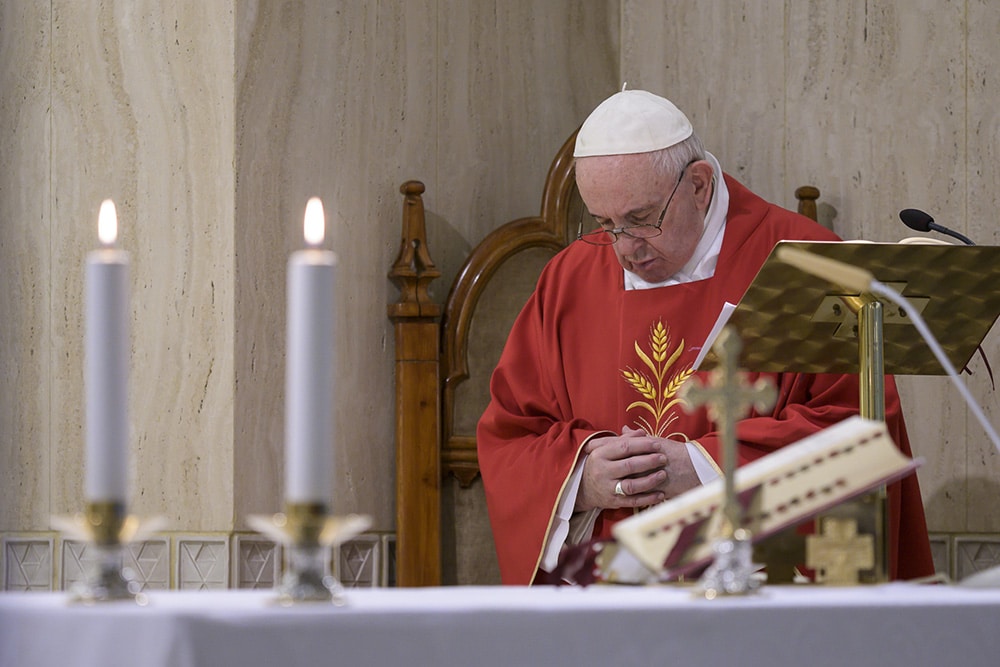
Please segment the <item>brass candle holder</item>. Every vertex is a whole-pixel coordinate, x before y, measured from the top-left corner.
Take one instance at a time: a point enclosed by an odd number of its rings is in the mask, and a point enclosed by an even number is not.
[[[88,604],[109,601],[130,600],[144,606],[148,600],[141,590],[141,583],[136,580],[131,569],[125,566],[124,558],[127,545],[161,528],[164,520],[157,518],[142,524],[136,516],[128,514],[124,502],[116,501],[88,502],[84,512],[73,517],[52,517],[52,525],[69,538],[87,542],[89,551],[94,555],[92,563],[85,568],[83,580],[74,584],[72,590],[72,601]]]
[[[268,516],[252,515],[247,518],[252,528],[282,544],[285,551],[285,569],[278,591],[278,602],[283,605],[307,602],[331,602],[337,606],[346,604],[343,587],[330,570],[332,548],[365,531],[371,524],[370,517],[353,514],[341,517],[332,516],[324,503],[296,503],[288,502],[284,512]]]

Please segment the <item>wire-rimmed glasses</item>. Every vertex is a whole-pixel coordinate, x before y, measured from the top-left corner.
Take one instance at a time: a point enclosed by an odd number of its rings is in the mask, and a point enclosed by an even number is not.
[[[615,244],[621,235],[637,239],[647,239],[659,236],[662,232],[661,226],[668,208],[683,178],[687,168],[697,160],[692,160],[682,169],[667,201],[659,216],[655,225],[645,224],[631,225],[608,229],[602,227],[586,233],[582,231],[584,217],[587,213],[585,207],[582,211],[578,227],[577,239],[593,245],[603,246]]]

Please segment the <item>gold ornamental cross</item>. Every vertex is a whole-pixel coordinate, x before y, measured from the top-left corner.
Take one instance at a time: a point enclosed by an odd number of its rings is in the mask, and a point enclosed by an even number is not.
[[[875,565],[874,540],[872,535],[858,535],[857,522],[853,519],[827,516],[820,519],[822,535],[810,535],[806,537],[806,565],[815,569],[817,582],[835,585],[848,585],[857,584],[859,571],[872,569]]]
[[[723,538],[732,538],[741,524],[741,510],[735,494],[734,476],[737,465],[735,424],[751,407],[761,412],[770,408],[776,400],[776,390],[773,384],[763,377],[751,386],[739,371],[739,355],[743,344],[731,326],[723,329],[714,345],[719,358],[719,365],[710,374],[706,385],[702,386],[693,381],[683,384],[679,395],[685,402],[686,409],[690,411],[701,405],[706,405],[709,418],[715,422],[721,434],[723,449],[723,469],[725,477],[725,503],[723,511]]]

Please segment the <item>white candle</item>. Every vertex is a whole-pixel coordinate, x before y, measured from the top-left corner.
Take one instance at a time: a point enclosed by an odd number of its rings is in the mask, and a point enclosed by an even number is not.
[[[98,234],[103,247],[89,253],[86,262],[85,289],[85,369],[86,423],[85,499],[89,502],[125,502],[127,498],[128,437],[127,381],[130,346],[128,326],[128,296],[129,262],[127,253],[115,247],[117,236],[117,222],[114,202],[106,199],[101,205],[98,222]]]
[[[290,503],[330,503],[332,492],[333,454],[332,445],[333,429],[334,347],[333,341],[335,268],[337,260],[334,253],[317,247],[323,242],[325,224],[322,203],[318,198],[311,198],[307,204],[304,221],[304,238],[311,247],[292,253],[288,264],[285,435],[285,500]]]

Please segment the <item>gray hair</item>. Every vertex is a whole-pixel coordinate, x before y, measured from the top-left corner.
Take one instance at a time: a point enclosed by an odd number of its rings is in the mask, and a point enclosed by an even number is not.
[[[671,175],[675,177],[679,176],[682,169],[692,161],[705,159],[706,153],[702,143],[696,133],[692,132],[690,137],[678,144],[650,153],[651,166],[661,175],[666,177]]]

